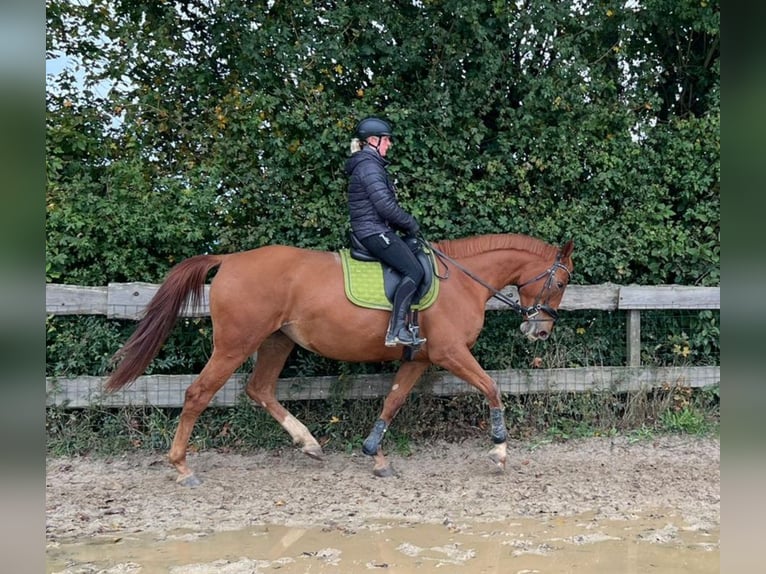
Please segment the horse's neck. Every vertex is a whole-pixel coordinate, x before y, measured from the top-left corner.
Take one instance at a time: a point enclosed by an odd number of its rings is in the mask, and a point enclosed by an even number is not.
[[[497,289],[513,284],[518,284],[529,278],[531,273],[539,264],[555,254],[555,248],[537,239],[522,234],[493,234],[444,242],[442,247],[445,252],[460,260],[479,277]]]
[[[509,285],[518,284],[521,280],[526,267],[540,259],[540,257],[524,250],[514,249],[507,249],[497,250],[474,256],[466,259],[466,266],[470,269],[479,277],[494,287],[499,290]]]

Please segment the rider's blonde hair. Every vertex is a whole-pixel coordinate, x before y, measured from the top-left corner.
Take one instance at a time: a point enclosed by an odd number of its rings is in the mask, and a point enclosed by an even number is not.
[[[362,150],[364,144],[363,143],[359,138],[353,138],[350,142],[350,154],[354,154]]]

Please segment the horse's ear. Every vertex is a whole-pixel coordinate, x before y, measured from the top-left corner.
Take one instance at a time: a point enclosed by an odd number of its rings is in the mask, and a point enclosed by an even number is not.
[[[574,246],[573,240],[569,240],[561,249],[561,259],[565,259],[571,256],[572,252],[573,252]]]

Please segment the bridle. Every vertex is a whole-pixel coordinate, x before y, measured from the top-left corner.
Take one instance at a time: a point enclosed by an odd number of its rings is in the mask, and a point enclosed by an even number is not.
[[[562,254],[559,250],[553,264],[546,270],[534,277],[516,286],[519,294],[523,288],[545,278],[543,286],[536,297],[533,305],[525,307],[490,285],[455,260],[439,250],[422,238],[418,238],[426,247],[434,252],[444,264],[447,271],[446,277],[436,275],[441,279],[449,278],[449,270],[447,262],[453,265],[473,280],[485,287],[492,293],[492,297],[504,303],[522,316],[525,321],[541,321],[545,320],[536,318],[540,311],[546,313],[555,324],[558,318],[558,311],[549,305],[550,293],[544,301],[542,295],[550,290],[557,270],[564,270],[567,275],[567,281],[572,278],[569,269],[561,262]]]
[[[567,275],[567,282],[571,278],[571,274],[567,267],[561,261],[561,251],[559,251],[554,262],[550,268],[531,279],[517,286],[517,290],[520,292],[522,288],[546,277],[546,280],[537,296],[533,305],[522,309],[521,313],[527,321],[541,320],[533,318],[541,311],[543,311],[550,316],[554,323],[558,318],[558,311],[547,304],[550,294],[545,302],[541,302],[543,293],[550,290],[557,270],[561,269],[565,271]]]

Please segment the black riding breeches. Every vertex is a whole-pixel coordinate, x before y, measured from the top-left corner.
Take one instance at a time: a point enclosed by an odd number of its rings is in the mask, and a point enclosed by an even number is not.
[[[417,287],[424,278],[424,272],[420,263],[405,242],[394,232],[388,232],[370,236],[359,240],[366,249],[375,257],[395,269],[405,277],[410,277]]]

